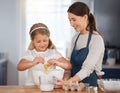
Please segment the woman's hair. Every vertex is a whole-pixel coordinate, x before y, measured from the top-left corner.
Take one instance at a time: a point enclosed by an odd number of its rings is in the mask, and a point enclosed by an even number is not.
[[[31,28],[29,33],[31,38],[31,40],[33,40],[35,36],[35,35],[39,34],[44,35],[48,35],[46,36],[50,37],[50,32],[48,28],[45,24],[41,23],[38,23],[34,24]],[[55,47],[51,40],[50,39],[49,37],[49,43],[48,48],[50,49],[54,49]],[[32,42],[30,42],[30,44],[28,48],[29,50],[33,50],[35,48]]]
[[[87,15],[88,17],[88,24],[86,28],[86,30],[91,30],[91,29],[95,31],[97,31],[96,24],[94,17],[90,12],[90,10],[86,4],[82,2],[76,2],[72,4],[67,11],[68,12],[69,12],[78,16],[82,16]]]

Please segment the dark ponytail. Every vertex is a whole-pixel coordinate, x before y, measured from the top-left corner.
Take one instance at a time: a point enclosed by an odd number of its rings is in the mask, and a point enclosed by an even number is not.
[[[96,22],[94,17],[91,12],[88,17],[89,22],[87,26],[87,30],[90,30],[90,31],[92,34],[94,30],[95,31],[97,32],[102,36],[103,36],[100,32],[98,32],[96,24]],[[88,28],[89,28],[89,29],[88,29]]]
[[[88,23],[87,30],[89,30],[88,27],[89,29],[90,27],[90,31],[94,31],[92,30],[97,31],[96,22],[94,17],[91,12],[88,16],[89,23]]]

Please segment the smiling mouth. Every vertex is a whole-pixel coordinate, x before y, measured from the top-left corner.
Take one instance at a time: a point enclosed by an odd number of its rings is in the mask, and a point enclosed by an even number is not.
[[[41,48],[40,49],[44,50],[42,49],[46,49],[43,47]]]
[[[77,29],[76,25],[74,28],[75,29]]]

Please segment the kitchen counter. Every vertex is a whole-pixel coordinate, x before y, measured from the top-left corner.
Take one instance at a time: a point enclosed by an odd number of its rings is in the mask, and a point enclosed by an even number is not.
[[[84,90],[82,91],[66,91],[62,89],[55,89],[51,92],[45,92],[39,91],[41,90],[37,87],[33,86],[0,86],[0,93],[88,93]],[[106,92],[102,92],[99,88],[98,92],[94,92],[97,93],[104,93]]]
[[[103,68],[108,69],[106,68],[111,69],[120,69],[120,64],[111,65],[103,64],[102,68],[105,69]]]

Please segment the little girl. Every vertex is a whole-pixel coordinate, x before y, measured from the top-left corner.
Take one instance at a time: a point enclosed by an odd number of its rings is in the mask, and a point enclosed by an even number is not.
[[[17,69],[20,71],[28,70],[28,74],[27,85],[34,85],[33,81],[32,80],[31,74],[32,74],[30,70],[31,69],[39,69],[43,70],[44,68],[44,64],[48,64],[50,68],[57,66],[62,68],[68,70],[72,68],[70,62],[67,60],[56,50],[54,45],[50,39],[50,32],[48,28],[45,24],[41,23],[36,23],[38,24],[34,24],[31,28],[29,33],[31,38],[31,42],[27,51],[26,52],[25,56],[20,60],[17,66]]]

